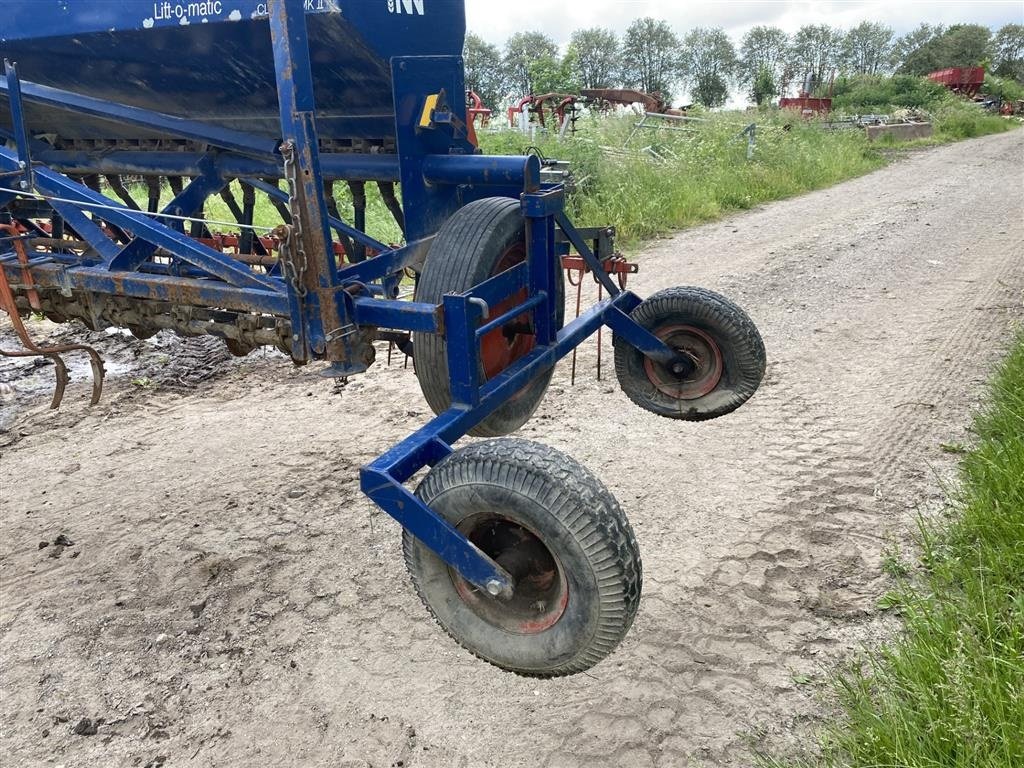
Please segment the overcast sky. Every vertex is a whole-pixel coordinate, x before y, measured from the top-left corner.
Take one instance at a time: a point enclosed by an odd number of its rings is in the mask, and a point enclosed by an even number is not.
[[[679,34],[697,26],[723,27],[736,41],[751,27],[757,25],[776,25],[791,33],[804,24],[825,23],[842,27],[854,26],[862,20],[881,21],[903,34],[923,22],[948,24],[970,22],[997,28],[1007,23],[1024,23],[1024,0],[839,0],[815,2],[795,0],[722,0],[718,2],[682,0],[466,0],[468,28],[493,43],[500,45],[514,31],[541,30],[564,46],[575,29],[596,26],[608,27],[621,35],[633,19],[648,16],[666,20]]]

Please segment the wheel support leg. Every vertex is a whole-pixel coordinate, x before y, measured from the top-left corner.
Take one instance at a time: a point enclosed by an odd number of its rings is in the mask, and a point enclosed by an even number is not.
[[[661,341],[636,324],[628,314],[640,304],[640,299],[631,291],[621,291],[589,310],[561,330],[551,345],[539,346],[498,376],[480,386],[475,380],[472,367],[468,365],[452,372],[454,396],[457,383],[463,401],[439,415],[407,439],[361,470],[361,487],[364,493],[457,571],[468,581],[488,593],[510,597],[515,588],[508,573],[416,497],[403,484],[424,466],[434,466],[452,451],[451,446],[541,371],[549,368],[604,325],[630,333],[632,338],[656,351]],[[476,330],[481,311],[471,292],[465,295],[445,297],[445,319],[449,361],[476,359],[471,351],[477,345]],[[509,291],[519,290],[521,284],[513,281],[514,270],[502,276],[495,277],[478,287],[485,294],[505,280]]]

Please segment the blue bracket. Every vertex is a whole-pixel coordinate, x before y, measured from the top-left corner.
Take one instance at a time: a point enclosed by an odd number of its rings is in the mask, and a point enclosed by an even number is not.
[[[621,291],[617,296],[607,298],[590,309],[558,332],[552,344],[536,348],[493,379],[483,384],[472,397],[474,404],[457,403],[370,464],[361,468],[361,489],[382,508],[427,545],[468,581],[492,594],[508,595],[514,587],[507,573],[407,489],[403,485],[424,466],[433,466],[451,451],[450,446],[501,405],[541,372],[549,368],[609,321],[619,323],[618,316],[635,325],[628,315],[641,301],[630,291]],[[467,316],[460,325],[472,327],[471,314],[475,309],[468,294],[460,297],[445,296],[446,323],[450,322],[450,315],[460,311]],[[449,345],[454,341],[449,334]],[[449,359],[453,349],[449,346]]]
[[[402,484],[423,466],[433,466],[452,452],[451,447],[440,437],[427,430],[450,420],[452,411],[448,411],[436,418],[422,430],[403,441],[360,472],[361,488],[364,493],[471,583],[493,595],[511,596],[514,585],[510,574],[406,488]]]
[[[459,120],[465,123],[464,71],[462,58],[457,56],[407,56],[393,58],[391,62],[398,152],[400,157],[402,194],[407,237],[410,241],[432,236],[461,205],[458,187],[450,184],[428,184],[425,175],[429,156],[472,155],[477,149],[463,137],[456,137],[451,124],[440,125],[428,130],[421,127],[420,122],[428,97],[443,91],[448,95],[448,107]]]
[[[18,156],[19,168],[23,173],[17,184],[24,190],[32,189],[32,161],[30,147],[30,142],[25,123],[20,80],[18,76],[16,65],[5,59],[4,64],[13,127],[13,133]]]

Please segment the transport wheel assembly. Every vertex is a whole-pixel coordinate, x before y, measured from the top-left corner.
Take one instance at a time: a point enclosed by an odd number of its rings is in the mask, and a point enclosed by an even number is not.
[[[721,295],[705,289],[689,287],[675,287],[660,291],[641,303],[630,315],[634,320],[677,351],[683,353],[693,364],[692,371],[678,372],[648,358],[618,335],[614,337],[615,369],[620,386],[633,402],[646,410],[665,417],[694,421],[712,419],[734,411],[755,393],[764,375],[766,362],[765,349],[756,326],[740,308]]]
[[[640,553],[632,530],[617,502],[599,480],[577,462],[552,448],[520,439],[508,438],[481,442],[454,452],[431,470],[417,489],[416,495],[512,575],[515,585],[511,598],[493,596],[473,586],[411,534],[403,532],[404,557],[416,590],[436,620],[457,642],[485,661],[522,675],[544,677],[573,674],[589,668],[613,651],[627,632],[638,609],[642,579]]]
[[[416,298],[419,302],[440,303],[445,294],[464,292],[524,260],[526,256],[524,221],[518,200],[507,198],[486,198],[465,205],[445,223],[435,238],[422,269],[417,287]],[[426,400],[435,413],[442,413],[451,403],[447,362],[447,345],[442,335],[417,332],[414,336],[416,374]],[[484,380],[492,378],[535,347],[530,313],[525,313],[484,336],[481,342],[481,366]],[[512,433],[527,421],[541,402],[554,369],[548,369],[534,378],[516,394],[471,430],[470,435],[496,437]],[[561,328],[564,318],[564,279],[562,271],[557,270],[556,328]],[[526,290],[490,309],[490,315],[496,317],[526,300]]]

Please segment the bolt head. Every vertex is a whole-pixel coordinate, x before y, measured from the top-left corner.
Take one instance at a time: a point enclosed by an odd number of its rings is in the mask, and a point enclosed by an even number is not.
[[[492,580],[487,583],[486,588],[488,593],[493,596],[498,596],[501,592],[501,585],[499,581],[495,580]]]

